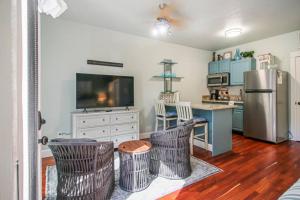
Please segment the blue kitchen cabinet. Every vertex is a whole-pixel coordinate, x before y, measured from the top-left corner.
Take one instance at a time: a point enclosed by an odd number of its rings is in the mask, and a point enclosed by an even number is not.
[[[232,122],[232,129],[237,131],[241,131],[242,133],[243,129],[243,116],[244,110],[241,108],[235,108],[237,109],[233,109]]]
[[[249,58],[251,59],[244,59],[235,61],[231,61],[230,66],[230,85],[243,85],[244,83],[244,72],[257,69],[256,68],[256,60],[253,58]]]
[[[219,72],[219,62],[217,61],[213,62],[210,62],[208,66],[208,74],[220,73]]]
[[[219,62],[219,72],[221,73],[230,72],[230,66],[231,60],[222,60],[220,61]]]

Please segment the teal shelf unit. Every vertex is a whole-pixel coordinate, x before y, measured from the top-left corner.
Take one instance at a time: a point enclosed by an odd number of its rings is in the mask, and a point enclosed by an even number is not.
[[[175,64],[179,64],[169,59],[165,59],[158,64],[163,65],[163,71],[162,75],[155,75],[151,78],[160,79],[164,81],[164,89],[163,93],[172,93],[174,92],[172,86],[173,81],[179,81],[184,77],[173,76],[173,71],[172,69]]]
[[[171,77],[167,76],[163,77],[165,76],[156,75],[151,77],[154,77],[152,78],[163,79],[168,79],[169,78],[170,79],[171,78],[175,81],[181,81],[179,80],[183,79],[183,77],[179,77],[175,76],[177,77]]]

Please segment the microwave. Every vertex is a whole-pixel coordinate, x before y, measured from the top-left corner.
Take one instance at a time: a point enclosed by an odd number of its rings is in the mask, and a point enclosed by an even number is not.
[[[209,74],[207,77],[207,85],[208,87],[223,86],[229,86],[230,84],[230,74],[228,73],[218,73],[214,74]]]

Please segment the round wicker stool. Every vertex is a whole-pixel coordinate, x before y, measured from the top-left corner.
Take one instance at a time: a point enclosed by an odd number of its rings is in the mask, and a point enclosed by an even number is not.
[[[121,143],[118,148],[120,157],[120,175],[119,184],[122,190],[131,192],[135,192],[143,190],[149,186],[151,179],[149,170],[150,162],[150,155],[151,143],[146,141],[135,140],[133,141],[129,141]]]

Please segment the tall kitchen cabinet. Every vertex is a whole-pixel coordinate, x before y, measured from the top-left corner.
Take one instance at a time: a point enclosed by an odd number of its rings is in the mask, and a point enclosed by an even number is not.
[[[256,61],[254,58],[250,58],[248,59],[244,59],[233,61],[231,61],[230,66],[230,85],[236,86],[234,85],[243,85],[244,83],[244,72],[257,69],[256,68]]]
[[[290,62],[291,86],[291,100],[290,104],[291,110],[291,128],[292,140],[299,141],[300,141],[300,123],[299,125],[300,117],[300,51],[296,52],[292,52],[290,58],[291,58]]]

